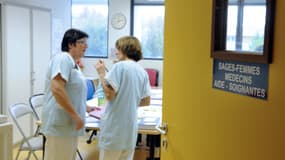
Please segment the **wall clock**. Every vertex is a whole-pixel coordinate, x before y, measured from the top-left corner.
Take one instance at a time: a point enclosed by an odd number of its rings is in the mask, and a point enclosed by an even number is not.
[[[111,18],[111,26],[116,29],[120,29],[124,28],[124,25],[125,27],[127,21],[126,16],[122,13],[118,13],[114,14]]]

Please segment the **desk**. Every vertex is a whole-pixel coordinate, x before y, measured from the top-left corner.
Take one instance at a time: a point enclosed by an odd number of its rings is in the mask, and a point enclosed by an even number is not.
[[[143,134],[144,134],[148,135],[149,139],[149,148],[150,148],[149,152],[149,156],[147,160],[159,160],[159,158],[155,158],[155,143],[156,141],[160,141],[160,136],[160,132],[155,129],[140,129],[139,127],[138,133]],[[99,125],[100,122],[95,118],[89,116],[85,126],[87,130],[98,131],[100,130]],[[155,140],[155,139],[159,139],[159,140]],[[93,118],[93,123],[92,121]]]
[[[91,117],[86,118],[88,119],[85,125],[85,128],[88,130],[92,130],[99,131],[100,129],[99,125],[100,121],[99,123],[98,119]],[[158,130],[154,129],[140,129],[139,127],[138,133],[142,134],[155,135],[159,135],[161,134]],[[94,120],[93,122],[91,121]]]
[[[162,89],[160,88],[152,88],[151,93],[151,105],[149,106],[139,107],[138,110],[138,122],[139,122],[144,118],[153,117],[159,117],[159,122],[155,122],[159,124],[162,116]],[[155,125],[141,125],[140,123],[138,124],[139,126],[138,133],[147,135],[148,139],[147,142],[149,145],[149,156],[146,160],[158,160],[161,158],[155,158],[155,147],[160,147],[160,137],[161,133],[157,130],[155,129]],[[96,132],[100,130],[99,126],[100,120],[90,116],[87,116],[86,121],[86,130],[91,130]],[[94,99],[87,102],[88,106],[97,106],[97,99]],[[158,146],[154,146],[157,144],[158,142]],[[86,141],[88,142],[86,143],[90,142],[92,141]]]
[[[156,131],[155,127],[151,128],[147,127],[149,129],[144,129],[144,127],[140,127],[140,124],[139,126],[138,133],[147,135],[148,139],[149,149],[149,155],[148,160],[158,160],[161,158],[155,158],[155,147],[159,147],[160,145],[160,134],[161,134],[157,129]],[[138,117],[139,119],[146,116],[157,116],[161,117],[161,107],[157,106],[150,106],[146,107],[140,107],[138,111]],[[100,122],[100,120],[90,116],[89,115],[86,119],[86,123],[85,126],[87,130],[98,131],[100,130],[99,126]],[[159,144],[159,146],[155,146],[158,142]]]

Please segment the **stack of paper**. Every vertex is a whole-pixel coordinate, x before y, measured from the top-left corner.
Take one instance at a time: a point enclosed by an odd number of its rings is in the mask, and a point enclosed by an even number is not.
[[[100,119],[101,119],[102,115],[103,114],[104,114],[106,107],[104,106],[98,106],[100,107],[95,107],[94,111],[89,112],[89,115],[95,118]]]
[[[162,106],[162,100],[156,99],[151,99],[150,101],[150,105],[155,105]]]
[[[159,126],[160,121],[160,117],[144,117],[138,120],[139,129],[155,129],[158,124]]]
[[[90,107],[98,107],[98,98],[97,97],[92,99],[91,99],[87,101],[86,100],[86,105]]]
[[[159,124],[161,120],[161,116],[162,112],[161,111],[162,107],[161,106],[151,105],[149,106],[143,107],[139,107],[138,110],[138,124],[140,129],[155,129],[155,127]]]
[[[151,99],[162,100],[162,89],[160,88],[152,88],[151,91]]]

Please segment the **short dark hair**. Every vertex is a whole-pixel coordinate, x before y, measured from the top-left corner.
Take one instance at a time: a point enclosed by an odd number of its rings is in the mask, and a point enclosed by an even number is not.
[[[61,46],[61,50],[64,51],[68,52],[69,50],[69,49],[68,45],[70,44],[75,45],[76,41],[83,38],[87,38],[89,37],[88,34],[82,31],[77,29],[72,28],[66,31],[62,40]]]
[[[139,41],[136,37],[130,36],[126,36],[119,38],[116,42],[116,48],[129,58],[135,60],[136,62],[142,59],[142,54],[141,45]]]

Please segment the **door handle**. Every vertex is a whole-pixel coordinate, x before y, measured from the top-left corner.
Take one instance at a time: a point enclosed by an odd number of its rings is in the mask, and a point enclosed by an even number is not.
[[[168,131],[168,128],[167,123],[162,123],[157,126],[156,125],[156,130],[157,130],[161,133],[159,134],[166,135]]]
[[[156,128],[160,133],[162,135],[166,135],[168,131],[168,127],[167,123],[163,122],[165,123],[161,123],[160,125],[156,126]],[[166,137],[164,136],[161,142],[162,146],[162,147],[165,151],[167,149],[168,141]]]

